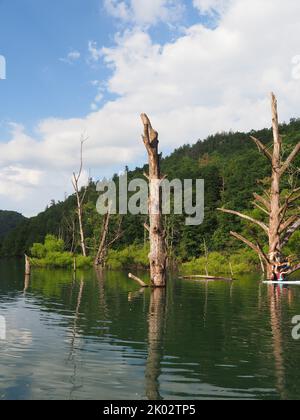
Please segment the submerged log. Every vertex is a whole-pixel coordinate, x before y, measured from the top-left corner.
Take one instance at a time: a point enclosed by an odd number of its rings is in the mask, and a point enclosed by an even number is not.
[[[188,276],[184,276],[181,278],[186,279],[196,279],[209,280],[214,281],[212,280],[227,281],[233,281],[233,278],[217,277],[213,276],[199,275],[192,275]]]
[[[133,280],[137,282],[140,286],[144,288],[148,288],[150,286],[148,285],[142,281],[142,280],[130,273],[129,273],[128,277]]]

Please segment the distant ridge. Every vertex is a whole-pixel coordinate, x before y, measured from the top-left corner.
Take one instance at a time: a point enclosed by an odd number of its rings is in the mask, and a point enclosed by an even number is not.
[[[17,212],[0,210],[0,239],[4,237],[16,228],[19,224],[25,220],[25,217],[21,214]]]

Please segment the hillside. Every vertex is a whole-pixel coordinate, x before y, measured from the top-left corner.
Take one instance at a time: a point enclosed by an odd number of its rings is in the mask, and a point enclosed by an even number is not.
[[[225,206],[238,210],[246,210],[253,211],[252,200],[253,192],[261,192],[262,186],[257,180],[263,181],[269,174],[269,167],[264,157],[260,155],[258,151],[249,139],[250,134],[256,137],[266,144],[270,144],[272,137],[271,129],[265,129],[258,132],[254,131],[250,133],[219,133],[204,140],[200,140],[193,145],[184,145],[162,160],[162,171],[171,179],[201,178],[205,179],[205,219],[203,225],[196,227],[185,227],[182,216],[172,216],[167,218],[167,233],[169,244],[178,260],[188,260],[193,257],[198,257],[202,251],[203,238],[205,238],[210,250],[217,251],[239,249],[242,245],[229,236],[229,231],[233,229],[239,232],[244,232],[247,227],[235,218],[216,212],[216,207]],[[12,256],[23,255],[24,251],[28,251],[34,242],[42,242],[47,233],[54,234],[64,239],[68,250],[73,239],[73,225],[76,221],[75,204],[75,196],[70,196],[65,201],[54,204],[34,218],[23,220],[13,231],[8,233],[2,241],[1,248],[1,256]],[[101,229],[102,219],[96,212],[95,207],[97,196],[95,182],[91,181],[87,192],[84,218],[86,235],[88,239],[87,244],[91,255],[95,252]],[[115,248],[121,249],[132,244],[143,244],[145,239],[143,224],[145,220],[144,216],[133,216],[129,215],[124,218],[123,223],[124,234],[119,242],[115,243]],[[293,119],[289,124],[283,124],[280,129],[284,139],[286,155],[299,140],[300,136],[300,120]],[[147,166],[128,173],[129,178],[141,177]],[[256,234],[255,230],[251,231],[247,230],[247,235]],[[113,225],[118,225],[117,217],[114,217]],[[299,167],[300,161],[294,164]],[[116,228],[112,225],[111,232]]]
[[[26,220],[25,217],[20,214],[16,212],[10,211],[6,211],[0,210],[0,240],[6,236],[12,231],[19,225]]]

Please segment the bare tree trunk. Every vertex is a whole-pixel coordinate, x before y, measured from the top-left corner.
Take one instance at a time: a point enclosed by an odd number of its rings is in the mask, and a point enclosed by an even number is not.
[[[112,245],[120,239],[123,234],[122,230],[122,221],[123,221],[122,217],[120,217],[118,227],[111,241],[109,243],[107,240],[108,235],[109,231],[109,227],[111,215],[109,212],[104,216],[102,231],[101,232],[100,242],[97,254],[94,263],[96,267],[100,267],[104,268],[105,267],[108,251]]]
[[[31,274],[31,266],[30,259],[25,253],[25,276],[30,276]]]
[[[78,217],[80,233],[80,242],[82,250],[82,254],[85,258],[87,255],[85,242],[85,238],[83,226],[83,222],[82,217],[83,219],[82,205],[83,204],[79,203],[79,197],[77,198],[78,202]]]
[[[263,196],[254,193],[255,200],[254,205],[264,213],[269,218],[267,223],[253,218],[249,216],[232,210],[223,209],[217,209],[223,212],[235,215],[260,227],[267,234],[269,251],[266,256],[262,246],[257,242],[253,243],[235,232],[231,232],[231,235],[243,242],[257,253],[261,263],[263,273],[266,266],[268,279],[272,278],[274,264],[282,257],[282,250],[296,230],[300,228],[300,218],[296,203],[300,198],[299,192],[300,188],[293,188],[288,195],[284,197],[284,205],[281,201],[281,181],[285,173],[290,167],[300,151],[300,141],[295,147],[285,162],[282,162],[282,139],[279,132],[279,126],[277,104],[276,96],[272,93],[271,97],[272,111],[273,143],[273,153],[258,139],[251,137],[259,149],[265,156],[268,160],[272,169],[272,176],[269,191],[265,191]],[[300,269],[300,263],[291,268],[287,274],[290,274]]]
[[[208,278],[209,274],[208,266],[209,262],[209,256],[208,249],[207,247],[205,237],[204,240],[204,249],[206,262],[205,265],[206,275]]]
[[[272,278],[273,265],[276,261],[276,256],[281,253],[280,234],[281,213],[280,210],[280,191],[281,169],[281,157],[282,141],[279,132],[279,127],[277,105],[276,97],[272,94],[272,115],[273,137],[274,143],[272,161],[272,179],[271,183],[270,206],[269,231],[269,256],[270,264],[268,264],[268,278]]]
[[[101,233],[100,242],[98,250],[95,261],[95,266],[99,266],[103,267],[104,265],[106,254],[106,241],[109,229],[110,214],[109,212],[104,216],[102,232]]]
[[[86,139],[81,139],[80,160],[80,168],[78,174],[73,173],[73,178],[72,183],[75,191],[77,202],[77,212],[79,225],[80,239],[80,243],[82,251],[82,255],[86,258],[87,254],[85,242],[85,238],[83,224],[83,205],[87,190],[87,188],[85,188],[83,193],[82,194],[80,193],[79,182],[82,174],[83,164],[83,144],[85,143]]]
[[[146,226],[150,236],[150,252],[149,256],[150,264],[150,269],[151,285],[154,287],[166,287],[166,273],[167,255],[165,239],[165,234],[162,219],[162,201],[160,185],[162,179],[160,171],[160,156],[158,152],[158,133],[153,129],[150,121],[146,114],[142,114],[141,118],[144,126],[144,131],[143,140],[148,153],[149,165],[149,175],[148,177],[150,185],[149,212],[150,226]]]

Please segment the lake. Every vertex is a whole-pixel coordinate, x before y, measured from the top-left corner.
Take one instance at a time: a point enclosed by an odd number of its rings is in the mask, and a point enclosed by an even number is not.
[[[0,400],[25,399],[137,399],[167,400],[179,399],[299,399],[300,379],[300,342],[292,338],[292,318],[300,313],[300,286],[286,288],[262,285],[258,275],[242,276],[232,283],[181,280],[175,275],[170,278],[167,290],[139,290],[139,286],[128,279],[126,273],[85,271],[77,273],[75,279],[71,271],[34,270],[30,281],[24,281],[23,263],[1,261],[0,266],[0,316],[6,320],[6,337],[0,341]]]

